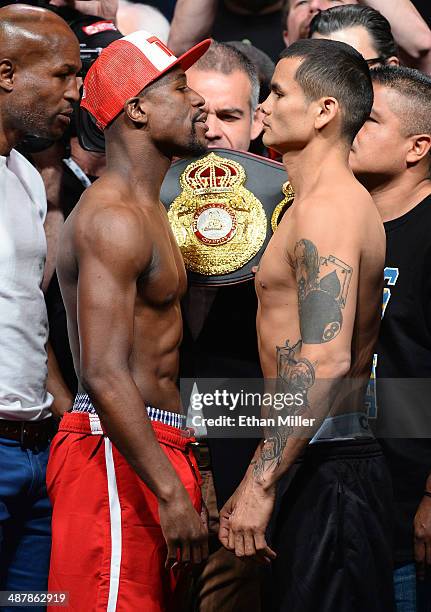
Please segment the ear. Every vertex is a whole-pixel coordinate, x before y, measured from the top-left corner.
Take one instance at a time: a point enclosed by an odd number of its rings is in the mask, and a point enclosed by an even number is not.
[[[148,116],[146,108],[146,104],[142,98],[138,97],[134,97],[127,100],[124,105],[124,111],[126,115],[129,119],[135,123],[138,123],[142,125],[147,125],[148,120]]]
[[[11,60],[6,58],[0,60],[0,88],[10,93],[13,89],[14,82],[15,68]]]
[[[288,32],[287,30],[283,30],[283,40],[286,47],[288,47],[290,44],[289,39]]]
[[[256,139],[261,133],[263,129],[263,123],[264,114],[259,105],[254,113],[252,120],[250,136],[251,140]]]
[[[385,60],[385,65],[394,66],[399,66],[400,64],[399,58],[395,56],[392,56]]]
[[[318,100],[317,105],[317,113],[315,119],[315,129],[320,130],[330,123],[337,115],[340,111],[338,100],[332,97],[325,97]]]
[[[431,134],[422,134],[411,137],[409,150],[407,151],[406,162],[409,164],[415,164],[419,162],[430,152],[431,146]]]

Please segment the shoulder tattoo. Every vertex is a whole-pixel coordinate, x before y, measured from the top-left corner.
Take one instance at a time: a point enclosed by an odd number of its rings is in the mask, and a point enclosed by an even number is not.
[[[296,243],[294,251],[294,261],[296,273],[301,336],[302,342],[308,344],[318,344],[328,342],[337,336],[341,329],[343,321],[342,310],[346,304],[350,281],[353,273],[353,268],[334,256],[320,256],[314,243],[306,239],[301,239]]]

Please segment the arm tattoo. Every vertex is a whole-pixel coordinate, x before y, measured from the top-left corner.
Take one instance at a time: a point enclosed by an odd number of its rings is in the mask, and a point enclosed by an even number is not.
[[[305,358],[297,360],[295,355],[300,349],[302,344],[301,340],[291,347],[289,344],[289,339],[284,347],[277,347],[277,376],[283,383],[283,389],[287,385],[287,392],[294,394],[299,393],[303,394],[305,407],[308,407],[307,394],[308,389],[314,384],[315,378],[315,366]]]
[[[299,319],[301,339],[292,347],[287,340],[285,347],[277,347],[277,379],[283,386],[283,391],[295,395],[299,393],[303,398],[303,403],[292,410],[293,416],[302,414],[310,408],[307,396],[308,391],[314,384],[316,363],[312,363],[305,358],[296,359],[295,354],[300,351],[302,344],[322,344],[330,341],[338,335],[341,330],[343,321],[342,311],[345,307],[353,268],[334,256],[320,256],[316,247],[310,240],[302,239],[296,243],[294,251],[294,264],[296,271],[298,298]],[[271,435],[262,442],[259,457],[254,463],[253,473],[255,480],[260,480],[265,471],[275,469],[280,465],[285,446],[294,429],[293,425],[272,428]]]
[[[292,416],[301,415],[310,407],[307,397],[308,390],[313,386],[315,379],[315,368],[317,364],[313,364],[305,358],[295,359],[295,353],[300,349],[301,341],[292,346],[286,340],[286,346],[277,348],[277,376],[283,389],[283,393],[289,393],[294,396],[300,394],[304,402],[299,406],[295,404],[292,408]],[[272,430],[271,435],[263,441],[260,454],[254,464],[253,473],[255,479],[259,481],[266,470],[276,469],[281,462],[284,449],[288,439],[294,430],[294,425],[284,425],[283,427],[275,426]]]
[[[288,433],[284,431],[277,431],[270,437],[265,439],[262,444],[259,458],[254,462],[253,475],[255,479],[260,481],[265,471],[277,468],[281,461],[283,451],[287,441]]]
[[[328,342],[337,336],[341,329],[343,321],[342,310],[345,306],[350,282],[353,271],[351,267],[332,255],[325,257],[319,255],[316,247],[310,240],[302,239],[296,243],[294,251],[294,259],[296,271],[301,338],[304,344],[319,344]]]

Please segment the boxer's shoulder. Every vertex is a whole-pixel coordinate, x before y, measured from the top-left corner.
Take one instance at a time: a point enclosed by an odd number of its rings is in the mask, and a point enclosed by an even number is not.
[[[91,253],[98,258],[108,257],[117,261],[129,262],[141,269],[151,257],[152,247],[151,229],[146,216],[135,202],[126,199],[120,191],[101,189],[95,189],[81,198],[78,206],[75,210],[70,229],[77,254]]]

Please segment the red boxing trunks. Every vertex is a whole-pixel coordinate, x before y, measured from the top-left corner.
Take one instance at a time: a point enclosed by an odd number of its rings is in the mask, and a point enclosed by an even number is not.
[[[97,415],[84,412],[66,413],[61,422],[59,430],[52,443],[47,473],[48,492],[53,505],[51,561],[48,590],[69,592],[68,610],[76,612],[125,612],[138,611],[153,612],[174,609],[174,594],[180,575],[178,571],[164,569],[167,549],[160,525],[157,498],[139,478],[121,454],[101,430]],[[194,440],[187,431],[153,419],[152,424],[156,437],[186,489],[197,512],[201,510],[200,475],[190,445]],[[163,413],[175,417],[173,413]]]

